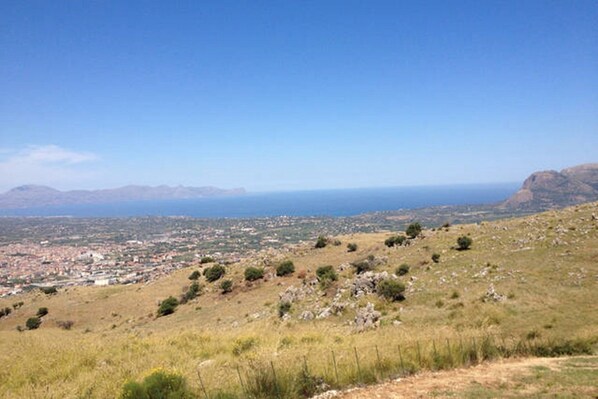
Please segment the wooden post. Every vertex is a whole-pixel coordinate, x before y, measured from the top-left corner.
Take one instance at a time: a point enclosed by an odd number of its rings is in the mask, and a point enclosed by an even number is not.
[[[400,357],[401,373],[403,374],[405,373],[404,368],[404,366],[402,354],[400,345],[398,345],[399,359]]]
[[[274,382],[278,399],[281,399],[280,392],[278,384],[275,370],[274,366],[273,361],[270,361],[271,366],[273,374]]]
[[[377,344],[375,347],[376,353],[377,358],[378,368],[381,369],[381,362],[379,352]]]
[[[207,392],[202,379],[201,376],[201,372],[200,374],[199,366],[197,369],[197,373],[200,384],[201,387],[205,397],[205,399],[209,399],[208,396]]]
[[[418,361],[420,368],[422,368],[422,364],[421,353],[419,341],[417,341],[417,353]]]
[[[335,373],[335,374],[337,385],[339,385],[339,380],[338,373],[337,364],[334,351],[332,349],[332,356]]]
[[[450,342],[448,337],[446,340],[447,344],[447,348],[449,357],[451,364],[451,366],[454,366],[453,361],[453,359],[451,351]]]
[[[359,361],[358,355],[356,347],[354,347],[354,351],[357,368],[358,374],[358,378],[360,382],[362,379],[361,375],[361,371]]]
[[[240,371],[240,366],[239,368],[238,364],[236,368],[237,372],[241,387],[244,393],[246,394],[246,390],[244,385]]]

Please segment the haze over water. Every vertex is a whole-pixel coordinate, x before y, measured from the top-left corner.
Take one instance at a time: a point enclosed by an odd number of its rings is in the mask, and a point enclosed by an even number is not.
[[[329,190],[253,193],[241,196],[182,200],[156,201],[136,201],[106,204],[93,204],[43,207],[37,208],[0,210],[1,216],[55,216],[100,217],[157,216],[186,216],[202,218],[238,218],[280,216],[348,216],[374,212],[445,205],[487,204],[499,202],[506,199],[516,191],[520,184],[514,183],[497,184],[457,185]]]

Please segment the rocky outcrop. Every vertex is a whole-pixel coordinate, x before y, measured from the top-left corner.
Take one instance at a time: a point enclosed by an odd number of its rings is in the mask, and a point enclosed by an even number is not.
[[[376,288],[379,282],[388,278],[389,278],[389,274],[386,272],[377,273],[369,271],[356,276],[356,277],[351,283],[351,295],[354,297],[359,297],[376,292]]]
[[[375,310],[373,303],[369,303],[364,307],[358,309],[355,319],[355,325],[356,331],[360,332],[379,327],[380,321],[381,313]]]
[[[557,207],[561,207],[598,200],[598,164],[586,164],[570,168],[565,169],[560,172],[554,171],[547,171],[535,172],[525,180],[520,190],[510,198],[503,203],[503,207],[512,208],[547,209]]]

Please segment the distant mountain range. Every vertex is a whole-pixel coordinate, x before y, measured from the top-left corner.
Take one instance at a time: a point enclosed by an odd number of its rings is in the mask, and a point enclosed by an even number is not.
[[[559,172],[551,170],[535,172],[525,180],[520,190],[505,202],[503,206],[512,208],[547,209],[566,206],[598,200],[598,163],[585,164],[565,169]]]
[[[154,187],[148,186],[131,185],[112,189],[86,190],[60,191],[50,187],[38,185],[24,185],[12,189],[0,195],[0,208],[8,209],[38,207],[57,205],[114,203],[126,201],[191,199],[221,196],[232,196],[245,194],[245,188],[223,189],[209,186],[205,187],[190,187],[180,186],[172,187],[164,185]]]

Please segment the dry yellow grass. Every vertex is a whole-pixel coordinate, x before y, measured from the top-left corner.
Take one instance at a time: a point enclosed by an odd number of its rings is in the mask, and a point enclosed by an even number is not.
[[[281,323],[276,314],[278,294],[288,286],[302,284],[295,276],[276,278],[247,286],[242,280],[243,270],[252,260],[229,266],[228,278],[233,278],[236,286],[233,294],[221,295],[216,284],[207,284],[204,295],[178,308],[174,315],[155,318],[158,301],[170,295],[178,296],[189,283],[187,277],[195,267],[179,271],[170,276],[146,285],[68,288],[51,297],[38,292],[0,300],[1,308],[23,300],[22,307],[0,321],[0,396],[8,398],[38,398],[115,397],[126,379],[139,379],[155,366],[175,370],[186,376],[194,389],[200,389],[196,371],[199,365],[202,377],[208,388],[227,387],[238,389],[237,366],[274,362],[281,374],[305,360],[320,375],[331,374],[331,349],[337,352],[341,379],[350,383],[353,367],[352,348],[357,347],[364,364],[375,361],[377,345],[382,357],[395,356],[397,345],[412,345],[419,340],[427,351],[433,339],[438,342],[491,333],[509,337],[523,337],[533,331],[543,337],[598,337],[598,286],[598,222],[591,216],[598,213],[598,204],[594,203],[524,218],[424,231],[424,236],[409,247],[387,248],[383,243],[390,233],[368,234],[339,237],[344,244],[317,250],[309,247],[278,255],[293,260],[297,270],[306,270],[311,277],[318,266],[329,264],[335,266],[373,254],[388,257],[388,262],[378,269],[391,272],[402,263],[411,264],[411,270],[402,280],[414,279],[403,303],[388,303],[374,296],[358,300],[362,304],[370,300],[383,312],[382,328],[356,335],[350,323],[356,312],[348,308],[343,315],[315,321],[301,321],[296,318],[301,310],[330,302],[335,290],[353,277],[351,269],[340,273],[341,278],[326,296],[317,296],[293,305],[293,320]],[[39,330],[20,332],[15,331],[42,306],[48,307],[49,312]],[[510,299],[497,303],[480,301],[490,285]],[[473,237],[472,250],[458,251],[451,248],[463,233]],[[60,330],[57,321],[75,321],[72,331]],[[347,242],[355,242],[359,249],[351,254],[346,251]],[[440,264],[430,261],[432,253],[440,253]],[[248,348],[239,355],[234,353],[244,342]],[[397,317],[403,322],[399,327],[391,324]]]

